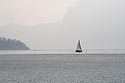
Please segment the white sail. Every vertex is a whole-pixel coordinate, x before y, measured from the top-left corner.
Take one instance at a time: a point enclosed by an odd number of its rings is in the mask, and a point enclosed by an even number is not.
[[[75,52],[82,52],[82,49],[80,43],[80,39],[78,42],[77,48]]]

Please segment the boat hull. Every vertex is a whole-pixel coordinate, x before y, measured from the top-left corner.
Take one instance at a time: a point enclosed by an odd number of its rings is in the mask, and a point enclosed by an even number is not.
[[[74,52],[82,52],[82,50],[77,50]]]

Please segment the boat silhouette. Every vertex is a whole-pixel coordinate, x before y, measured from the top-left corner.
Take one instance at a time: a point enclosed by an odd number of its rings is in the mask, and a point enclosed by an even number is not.
[[[80,40],[79,39],[77,47],[75,51],[76,52],[82,52],[82,49],[80,44]]]

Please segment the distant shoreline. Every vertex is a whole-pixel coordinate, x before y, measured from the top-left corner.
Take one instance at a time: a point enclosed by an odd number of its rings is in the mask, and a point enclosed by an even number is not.
[[[83,53],[79,54],[75,53],[69,54],[70,53],[65,54],[67,53],[63,54],[59,53],[52,54],[50,53],[46,54],[48,53],[44,54],[27,54],[23,53],[25,54],[0,54],[1,55],[125,55],[125,53],[89,53],[91,54],[87,53]]]
[[[124,49],[120,50],[106,50],[108,49],[104,50],[100,50],[99,48],[99,50],[85,49],[84,49],[82,53],[78,53],[74,51],[76,50],[71,49],[73,50],[0,50],[0,55],[4,54],[5,55],[9,55],[14,54],[12,55],[16,54],[14,55],[18,54],[16,55],[23,55],[21,54],[28,55],[125,55],[125,50]]]

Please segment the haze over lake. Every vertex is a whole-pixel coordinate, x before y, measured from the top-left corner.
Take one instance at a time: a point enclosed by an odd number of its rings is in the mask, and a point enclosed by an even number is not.
[[[1,24],[0,31],[0,35],[5,37],[17,39],[21,40],[27,44],[30,48],[35,49],[71,49],[76,48],[77,42],[80,38],[81,42],[81,44],[84,48],[88,48],[101,49],[99,48],[106,49],[124,49],[125,47],[124,43],[125,41],[124,33],[125,29],[124,30],[125,24],[124,25],[125,17],[125,11],[124,0],[94,0],[86,0],[88,1],[83,0],[77,1],[78,0],[59,1],[53,0],[55,1],[48,1],[48,2],[44,0],[40,1],[41,0],[31,1],[16,1],[14,0],[9,3],[5,1],[0,1],[2,5],[1,6],[0,11],[1,9],[1,15],[2,19],[0,20]],[[49,16],[50,15],[54,15],[49,18],[54,17],[51,19],[46,19],[44,22],[43,20],[45,17],[46,14],[48,18]],[[47,6],[43,5],[41,4],[48,4]],[[57,20],[58,17],[58,22]]]

